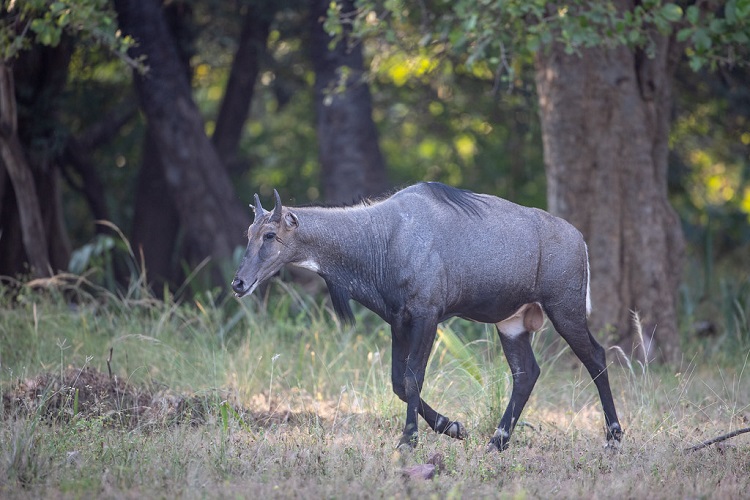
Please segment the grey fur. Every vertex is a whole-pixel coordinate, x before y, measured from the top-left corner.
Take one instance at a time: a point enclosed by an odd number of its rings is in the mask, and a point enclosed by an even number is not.
[[[383,200],[346,208],[282,207],[278,193],[273,213],[265,212],[256,199],[256,217],[248,232],[248,247],[232,286],[238,297],[252,292],[258,284],[274,275],[284,264],[299,264],[316,268],[328,285],[336,312],[346,320],[354,320],[348,303],[349,297],[369,308],[391,325],[393,341],[393,390],[407,405],[407,418],[401,444],[416,443],[416,414],[420,414],[434,430],[461,438],[466,434],[462,425],[435,412],[420,396],[426,366],[439,322],[454,316],[496,325],[515,380],[510,402],[490,443],[498,449],[504,449],[540,372],[529,343],[529,325],[541,325],[540,306],[586,367],[597,385],[605,414],[607,439],[620,440],[621,434],[607,376],[604,350],[589,332],[587,324],[588,258],[583,236],[572,225],[541,210],[524,207],[493,196],[473,193],[436,183],[422,183],[406,188]]]

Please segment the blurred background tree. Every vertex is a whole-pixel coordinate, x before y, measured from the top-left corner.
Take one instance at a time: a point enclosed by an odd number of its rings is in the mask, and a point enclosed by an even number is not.
[[[2,64],[0,68],[0,150],[2,159],[0,177],[0,204],[2,208],[0,250],[1,270],[12,273],[30,272],[38,276],[49,276],[54,270],[67,267],[70,251],[70,243],[63,221],[58,168],[58,160],[67,138],[65,127],[60,126],[58,113],[61,95],[66,87],[69,65],[78,40],[82,46],[99,43],[124,58],[131,41],[117,35],[114,15],[104,0],[81,0],[73,10],[69,3],[36,1],[22,2],[4,2],[0,17],[0,48],[2,52]]]
[[[681,275],[683,233],[709,278],[718,259],[747,255],[750,209],[747,61],[749,1],[707,2],[572,2],[563,7],[544,1],[327,2],[318,0],[142,0],[31,0],[5,3],[0,18],[4,79],[2,125],[3,162],[0,167],[0,276],[85,269],[97,255],[120,255],[121,242],[101,220],[111,221],[126,233],[155,290],[180,289],[188,277],[207,286],[228,284],[234,252],[252,215],[245,207],[256,190],[266,201],[276,187],[287,203],[349,202],[415,181],[436,180],[545,208],[569,219],[583,231],[590,244],[595,331],[626,347],[633,343],[630,310],[640,311],[647,333],[658,332],[652,348],[665,359],[678,359],[677,292]],[[133,274],[126,259],[116,259],[105,273],[108,286],[124,286]],[[13,172],[31,172],[37,201],[27,194],[28,184]]]

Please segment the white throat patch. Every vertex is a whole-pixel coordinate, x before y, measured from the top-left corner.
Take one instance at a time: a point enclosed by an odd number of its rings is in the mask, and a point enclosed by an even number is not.
[[[320,268],[317,262],[311,259],[309,259],[299,262],[292,263],[292,265],[309,270],[315,272],[319,272]]]

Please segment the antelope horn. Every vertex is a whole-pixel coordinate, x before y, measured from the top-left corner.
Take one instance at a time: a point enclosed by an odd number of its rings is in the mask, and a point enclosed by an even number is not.
[[[258,221],[266,212],[262,206],[258,195],[257,192],[254,196],[255,201],[255,205],[252,207],[255,213],[255,215],[254,222]]]
[[[282,210],[282,203],[278,192],[274,188],[275,205],[270,221],[273,222],[278,222],[281,220]]]

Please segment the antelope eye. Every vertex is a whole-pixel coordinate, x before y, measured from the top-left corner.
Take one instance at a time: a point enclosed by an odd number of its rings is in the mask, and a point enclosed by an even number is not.
[[[264,234],[264,240],[268,241],[272,240],[276,238],[276,233],[272,232],[271,232]]]

